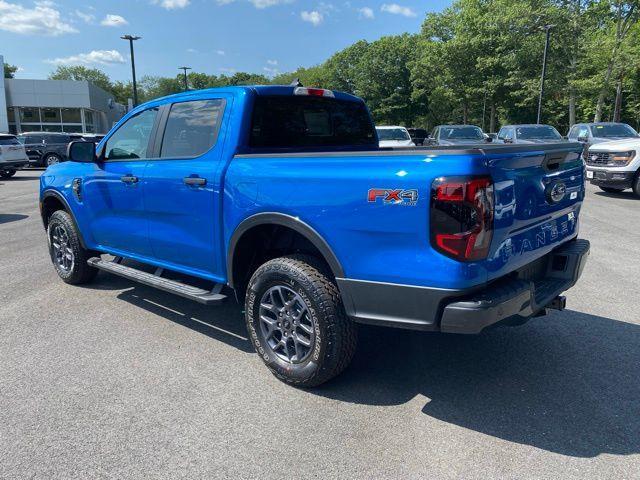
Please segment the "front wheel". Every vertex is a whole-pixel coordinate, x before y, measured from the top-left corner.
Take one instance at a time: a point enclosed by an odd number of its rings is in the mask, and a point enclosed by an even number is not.
[[[58,210],[53,213],[49,219],[47,231],[50,255],[55,269],[58,275],[66,284],[81,284],[90,282],[97,274],[97,269],[88,265],[87,260],[99,253],[85,249],[81,244],[78,232],[70,215],[66,211]]]
[[[609,193],[619,193],[623,191],[624,189],[619,188],[609,187],[600,186],[599,188],[603,191]]]
[[[12,169],[10,170],[1,170],[0,173],[0,178],[9,178],[13,177],[16,173],[16,170]]]
[[[346,315],[337,287],[313,257],[297,255],[270,260],[257,269],[249,282],[245,302],[245,316],[248,332],[255,349],[266,365],[276,377],[285,382],[299,387],[311,387],[319,385],[338,375],[349,365],[355,351],[357,340],[357,330],[355,325]]]

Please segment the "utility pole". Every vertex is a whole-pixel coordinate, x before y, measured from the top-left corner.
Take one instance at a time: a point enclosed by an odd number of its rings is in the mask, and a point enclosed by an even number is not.
[[[183,66],[181,67],[179,67],[179,69],[184,71],[184,91],[186,92],[188,89],[188,80],[187,71],[192,69],[190,68],[192,67]]]
[[[128,40],[130,45],[130,52],[132,73],[133,97],[133,107],[137,106],[138,102],[137,90],[136,77],[135,66],[134,51],[133,42],[140,39],[140,36],[126,35],[119,37],[124,40]]]
[[[544,85],[546,73],[547,60],[548,50],[550,39],[550,31],[555,25],[546,24],[543,28],[546,32],[545,48],[544,49],[542,70],[539,96],[537,118],[537,124],[541,124],[542,103],[544,91]]]

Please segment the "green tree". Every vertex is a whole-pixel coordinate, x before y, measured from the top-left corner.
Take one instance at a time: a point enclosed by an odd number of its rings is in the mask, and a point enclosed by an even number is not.
[[[4,78],[14,78],[16,72],[17,72],[18,68],[17,66],[11,65],[7,63],[4,63],[3,68],[4,66]]]
[[[48,78],[54,80],[63,80],[88,81],[101,88],[109,92],[111,91],[112,85],[111,81],[107,75],[102,71],[96,68],[90,68],[78,65],[73,65],[65,66],[61,65],[56,68],[56,70],[51,73]]]

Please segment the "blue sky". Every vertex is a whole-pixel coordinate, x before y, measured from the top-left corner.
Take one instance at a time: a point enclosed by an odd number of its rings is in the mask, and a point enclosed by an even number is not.
[[[20,66],[17,78],[44,78],[59,64],[72,63],[101,68],[114,80],[126,80],[130,78],[128,43],[118,38],[127,32],[144,37],[135,44],[137,76],[150,75],[174,76],[179,66],[186,65],[197,71],[216,74],[246,71],[270,75],[320,63],[335,52],[360,39],[374,40],[384,35],[418,31],[427,11],[442,11],[451,1],[437,0],[427,2],[415,0],[186,0],[102,0],[62,1],[0,0],[0,53],[8,63]]]

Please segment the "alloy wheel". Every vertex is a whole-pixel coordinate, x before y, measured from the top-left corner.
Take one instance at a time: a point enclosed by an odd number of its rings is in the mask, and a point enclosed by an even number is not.
[[[259,310],[261,332],[269,349],[282,360],[288,363],[300,363],[305,361],[312,352],[315,340],[315,334],[314,323],[310,314],[308,306],[304,299],[297,293],[286,286],[277,285],[268,289],[262,297]]]
[[[75,261],[75,257],[71,245],[68,233],[62,225],[54,225],[51,236],[51,241],[53,257],[54,261],[59,268],[66,273],[72,272]]]

